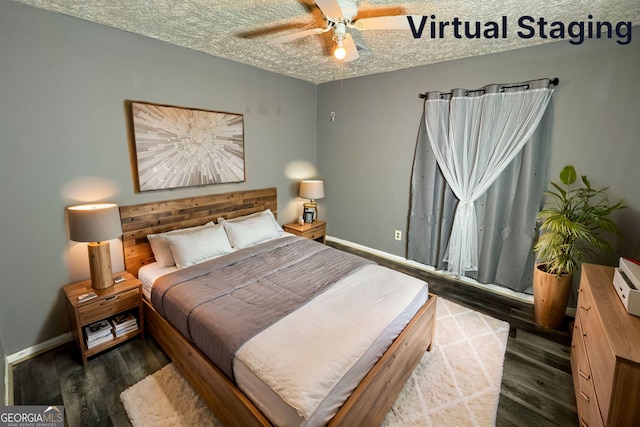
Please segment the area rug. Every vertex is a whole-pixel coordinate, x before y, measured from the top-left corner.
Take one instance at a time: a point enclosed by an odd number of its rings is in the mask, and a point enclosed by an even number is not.
[[[386,427],[418,426],[422,427],[453,426],[495,426],[509,326],[507,323],[466,308],[438,297],[436,330],[433,348],[421,360],[382,424]],[[217,426],[221,425],[196,393],[171,363],[121,393],[120,397],[133,427],[159,426]]]

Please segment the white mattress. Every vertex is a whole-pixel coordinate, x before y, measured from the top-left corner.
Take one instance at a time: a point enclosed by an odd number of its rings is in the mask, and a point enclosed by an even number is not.
[[[331,389],[329,394],[320,403],[310,416],[306,419],[279,394],[270,387],[259,375],[255,373],[244,363],[236,357],[233,364],[237,385],[274,424],[282,426],[303,426],[307,427],[325,425],[327,421],[331,419],[367,373],[426,301],[428,297],[428,290],[427,285],[412,277],[398,273],[398,286],[402,286],[402,281],[406,279],[410,283],[422,283],[421,289],[410,298],[410,302],[404,306],[398,316],[382,329],[379,334],[358,360],[348,369],[344,375]],[[154,263],[142,267],[138,275],[143,285],[143,293],[150,300],[151,287],[154,281],[162,275],[175,271],[176,267],[160,268]],[[378,310],[371,312],[371,320],[362,319],[361,323],[365,325],[376,320]],[[331,348],[331,336],[317,338],[327,342],[326,347]],[[364,284],[375,277],[365,274],[360,279]],[[281,348],[283,354],[296,350]],[[316,319],[311,322],[322,322]],[[378,268],[387,270],[383,266]]]
[[[153,262],[153,263],[145,265],[140,268],[138,272],[138,278],[142,283],[142,290],[143,294],[150,303],[151,300],[151,290],[156,279],[164,275],[168,274],[177,270],[178,269],[175,265],[168,267],[161,267],[157,262]]]

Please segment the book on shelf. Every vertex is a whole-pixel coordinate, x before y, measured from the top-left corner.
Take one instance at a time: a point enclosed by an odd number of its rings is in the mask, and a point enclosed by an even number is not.
[[[114,337],[113,333],[110,332],[108,336],[107,334],[104,338],[96,339],[91,341],[87,340],[87,349],[91,349],[101,344],[113,341]]]
[[[118,330],[130,327],[132,325],[137,325],[137,319],[130,313],[123,313],[115,316],[111,319],[114,326],[114,330]]]
[[[91,343],[95,341],[101,340],[106,337],[112,336],[112,330],[113,326],[108,319],[104,319],[85,326],[85,331],[87,343]]]
[[[125,313],[114,316],[112,320],[114,327],[114,334],[117,338],[138,329],[138,325],[137,320],[131,313]]]
[[[137,323],[135,323],[125,328],[120,329],[115,331],[115,334],[116,338],[125,335],[138,329],[138,327]]]
[[[110,342],[117,338],[125,335],[138,329],[138,325],[137,318],[130,313],[122,313],[109,318],[98,321],[84,327],[86,337],[85,342],[88,350],[104,343]]]

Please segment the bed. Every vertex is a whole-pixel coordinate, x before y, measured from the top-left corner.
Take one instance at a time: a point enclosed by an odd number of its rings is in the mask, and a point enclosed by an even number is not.
[[[235,236],[236,220],[253,216],[277,215],[277,192],[270,188],[121,207],[126,268],[145,282],[144,322],[146,331],[151,334],[224,425],[250,426],[255,425],[378,425],[384,417],[424,352],[430,348],[434,333],[436,298],[413,281],[417,280],[343,253],[316,242],[284,233],[257,244],[242,245],[243,234]],[[338,345],[313,350],[312,356],[338,365],[343,371],[330,381],[325,381],[335,369],[309,376],[305,381],[327,394],[296,395],[298,378],[316,370],[302,363],[297,372],[292,366],[300,359],[297,352],[322,342],[319,334],[343,322],[355,325],[357,317],[331,315],[334,326],[320,325],[311,316],[319,312],[346,313],[341,304],[353,305],[344,298],[366,299],[368,291],[372,304],[376,304],[377,283],[399,280],[407,280],[407,295],[388,294],[400,304],[379,309],[375,313],[393,312],[387,321],[372,325],[346,341],[345,349]],[[209,261],[193,263],[182,255],[174,261],[189,267],[167,271],[165,267],[159,268],[150,244],[157,235],[180,229],[205,226],[209,235],[215,231],[210,222],[226,222],[225,229],[234,250]],[[255,303],[244,299],[256,289],[272,289],[260,299],[268,300],[275,295],[288,295],[284,308],[251,309]],[[188,325],[178,311],[186,302],[196,304],[187,310],[191,317]],[[289,283],[306,280],[303,291],[311,294],[298,300],[299,290]],[[221,324],[233,328],[231,332],[206,332],[207,327]],[[279,320],[262,324],[254,319],[272,316],[271,311],[279,311]],[[230,290],[211,285],[211,276],[218,283],[234,282]],[[229,299],[233,304],[216,306],[215,311],[200,308]],[[214,320],[199,314],[207,311],[216,313]],[[298,325],[303,332],[292,341],[293,332]],[[181,238],[167,238],[175,249]],[[235,337],[248,333],[249,340],[234,341]],[[217,292],[215,298],[198,291]],[[354,342],[360,345],[358,352],[353,352]],[[230,279],[221,280],[223,274],[231,274]],[[331,272],[320,266],[331,264]],[[236,305],[236,311],[222,308]],[[290,375],[280,382],[279,375]],[[247,313],[247,323],[240,320]],[[152,291],[149,282],[155,283]]]

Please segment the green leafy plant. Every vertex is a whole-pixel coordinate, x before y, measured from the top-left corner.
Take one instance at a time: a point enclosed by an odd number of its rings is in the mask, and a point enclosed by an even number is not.
[[[582,261],[595,255],[595,249],[607,252],[612,252],[611,245],[601,237],[600,230],[617,233],[619,227],[607,217],[615,211],[625,207],[622,201],[611,205],[605,192],[606,187],[599,190],[593,189],[587,177],[583,175],[581,179],[584,186],[577,188],[571,188],[578,178],[574,166],[566,165],[560,173],[560,180],[564,187],[551,181],[555,191],[545,191],[547,198],[546,207],[540,211],[537,217],[541,224],[540,228],[543,233],[534,246],[534,250],[545,272],[558,275],[573,273]]]

